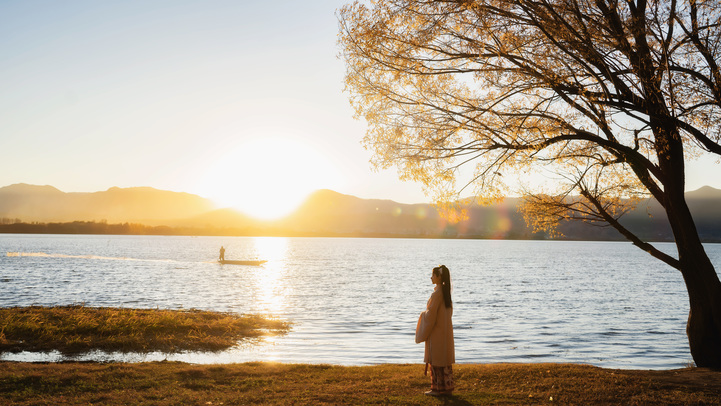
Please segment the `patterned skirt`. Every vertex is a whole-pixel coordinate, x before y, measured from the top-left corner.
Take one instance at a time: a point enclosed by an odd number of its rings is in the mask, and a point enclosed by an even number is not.
[[[439,392],[450,392],[454,390],[454,384],[452,366],[443,366],[445,367],[433,366],[431,363],[431,390]]]

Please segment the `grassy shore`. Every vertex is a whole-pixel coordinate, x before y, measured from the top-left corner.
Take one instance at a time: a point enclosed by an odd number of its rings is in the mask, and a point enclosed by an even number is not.
[[[522,364],[456,365],[454,369],[457,389],[453,396],[437,399],[422,395],[429,385],[429,377],[423,377],[423,365],[385,365],[362,367],[348,367],[323,365],[256,363],[217,365],[196,365],[173,362],[160,362],[133,364],[117,363],[75,363],[41,364],[0,362],[0,404],[29,405],[77,404],[228,405],[253,404],[284,405],[349,404],[444,405],[524,404],[627,405],[661,404],[666,405],[721,405],[721,373],[699,368],[664,371],[609,370],[585,365],[557,364]]]
[[[256,315],[245,315],[195,310],[131,309],[119,308],[98,308],[82,306],[63,306],[47,307],[34,306],[26,307],[0,308],[0,352],[12,352],[29,351],[44,352],[56,350],[68,356],[92,350],[100,350],[108,352],[139,352],[218,351],[227,349],[237,344],[240,340],[259,337],[268,334],[281,334],[288,331],[289,323]]]
[[[562,364],[523,364],[455,365],[456,389],[454,396],[437,399],[422,395],[429,386],[429,378],[423,375],[423,365],[384,365],[363,367],[262,363],[199,365],[174,362],[128,363],[63,362],[51,363],[0,362],[0,404],[27,405],[81,404],[220,405],[258,404],[279,405],[355,404],[446,405],[505,404],[564,404],[587,405],[646,404],[694,404],[721,405],[721,372],[695,368],[667,371],[610,370],[584,365]],[[58,350],[66,354],[74,354],[94,349],[127,352],[199,350],[218,350],[231,347],[241,340],[269,333],[284,333],[289,327],[287,323],[262,317],[210,312],[99,308],[66,305],[65,307],[0,308],[0,351],[41,351]]]

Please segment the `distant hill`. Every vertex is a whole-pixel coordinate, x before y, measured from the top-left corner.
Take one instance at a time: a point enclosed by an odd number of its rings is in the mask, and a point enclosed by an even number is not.
[[[386,234],[416,236],[435,236],[445,221],[441,219],[434,207],[428,204],[402,204],[390,200],[364,199],[353,196],[341,194],[330,190],[319,190],[309,196],[305,202],[292,214],[280,222],[284,228],[298,232],[308,232],[321,235],[326,234],[373,235]]]
[[[448,222],[432,204],[402,204],[390,200],[364,199],[327,190],[316,191],[293,213],[285,218],[273,221],[256,220],[233,209],[216,209],[210,201],[191,194],[165,191],[149,188],[112,188],[104,192],[86,193],[65,193],[53,187],[19,184],[0,188],[0,218],[6,223],[19,219],[26,222],[106,221],[110,223],[128,222],[156,226],[168,226],[155,232],[236,235],[277,235],[451,238],[541,239],[548,238],[544,233],[532,233],[517,210],[520,200],[512,198],[491,206],[468,205],[466,219],[457,223]],[[687,194],[687,201],[692,212],[700,235],[706,242],[721,242],[721,190],[705,187]],[[672,241],[673,237],[664,213],[659,204],[651,200],[640,203],[639,207],[622,218],[622,223],[644,239],[652,241]],[[559,227],[564,239],[585,240],[623,240],[619,233],[609,227],[596,227],[580,222],[563,222]]]
[[[528,227],[518,209],[521,199],[509,198],[500,203],[488,206],[473,205],[466,207],[467,218],[457,223],[451,223],[439,214],[435,206],[428,204],[403,204],[387,200],[362,199],[328,190],[320,190],[311,195],[297,211],[281,222],[282,229],[299,233],[309,233],[317,235],[399,236],[410,237],[486,238],[503,239],[544,239],[548,237],[543,233],[534,233]],[[705,187],[687,194],[687,201],[695,220],[697,228],[702,239],[709,242],[721,242],[721,190]],[[652,200],[642,201],[636,209],[622,218],[622,224],[648,241],[672,241],[673,237],[664,212],[658,203]],[[563,239],[584,240],[625,240],[616,230],[610,227],[599,227],[580,222],[562,222],[558,227]]]
[[[148,187],[118,188],[114,187],[105,191],[89,193],[65,193],[51,186],[42,186],[23,184],[15,184],[0,188],[0,218],[37,222],[99,221],[116,222],[138,222],[146,224],[156,224],[200,215],[214,209],[214,205],[211,201],[192,194],[159,190]]]
[[[700,237],[705,241],[721,242],[721,190],[706,186],[694,191],[686,192],[687,203],[692,213]],[[635,212],[631,213],[625,221],[631,224],[630,229],[639,228],[653,234],[649,239],[654,237],[666,240],[671,240],[671,229],[667,222],[666,214],[655,200],[644,202]]]

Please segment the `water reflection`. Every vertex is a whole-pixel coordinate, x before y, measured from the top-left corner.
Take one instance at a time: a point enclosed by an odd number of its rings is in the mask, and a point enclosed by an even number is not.
[[[258,237],[254,239],[255,251],[258,253],[258,257],[268,261],[264,266],[256,269],[253,280],[253,291],[256,295],[257,307],[261,313],[268,313],[276,316],[284,313],[287,309],[288,304],[287,301],[288,292],[290,288],[284,277],[285,264],[288,251],[288,238]]]

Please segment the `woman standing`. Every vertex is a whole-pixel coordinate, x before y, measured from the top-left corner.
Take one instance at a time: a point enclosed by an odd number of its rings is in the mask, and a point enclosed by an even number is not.
[[[455,354],[452,321],[451,283],[449,270],[444,264],[432,269],[431,282],[436,285],[435,289],[427,303],[427,309],[420,315],[417,325],[415,339],[416,343],[425,342],[425,352],[424,359],[427,374],[429,364],[431,371],[431,390],[425,394],[434,396],[451,394],[454,388],[452,365],[455,361]]]

